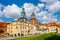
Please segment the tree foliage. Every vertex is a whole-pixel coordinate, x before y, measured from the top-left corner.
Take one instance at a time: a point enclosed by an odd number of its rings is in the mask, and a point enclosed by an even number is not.
[[[50,36],[45,38],[45,40],[60,40],[60,36],[58,35],[52,35]]]

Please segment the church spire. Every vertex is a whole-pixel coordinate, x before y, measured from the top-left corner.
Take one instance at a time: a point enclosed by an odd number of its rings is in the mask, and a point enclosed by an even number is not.
[[[30,22],[36,26],[38,26],[39,23],[38,22],[35,16],[34,11],[31,16],[31,20],[29,20]]]
[[[26,16],[25,9],[23,7],[21,13],[21,19],[20,17],[19,21],[24,22],[26,22],[27,18],[26,20]]]
[[[21,18],[25,18],[26,15],[24,7],[23,9],[22,7]]]
[[[31,18],[35,18],[35,16],[34,11],[31,16]]]

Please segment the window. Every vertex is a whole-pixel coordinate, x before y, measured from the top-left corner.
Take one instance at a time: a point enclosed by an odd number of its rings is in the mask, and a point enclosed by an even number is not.
[[[20,33],[18,33],[18,36],[20,36]]]
[[[12,31],[11,32],[12,34]]]
[[[24,36],[24,34],[21,34],[21,36]]]
[[[22,27],[19,28],[22,29]]]
[[[25,28],[23,25],[23,30]]]
[[[31,30],[28,30],[28,34],[30,31]]]
[[[9,35],[9,33],[6,34]]]
[[[16,29],[18,28],[17,26]]]
[[[18,37],[16,36],[18,35],[14,34],[15,37]]]

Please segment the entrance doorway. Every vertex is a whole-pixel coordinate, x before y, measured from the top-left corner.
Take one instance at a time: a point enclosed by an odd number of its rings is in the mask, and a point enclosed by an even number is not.
[[[24,34],[21,34],[21,36],[24,36]]]
[[[14,37],[17,37],[16,33],[15,35],[14,33]]]

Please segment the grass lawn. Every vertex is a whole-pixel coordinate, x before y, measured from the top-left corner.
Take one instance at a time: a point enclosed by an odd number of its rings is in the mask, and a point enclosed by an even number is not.
[[[44,40],[44,38],[45,38],[52,35],[60,35],[60,34],[56,33],[50,33],[48,34],[44,34],[36,36],[32,36],[26,37],[19,38],[11,39],[9,40]]]

